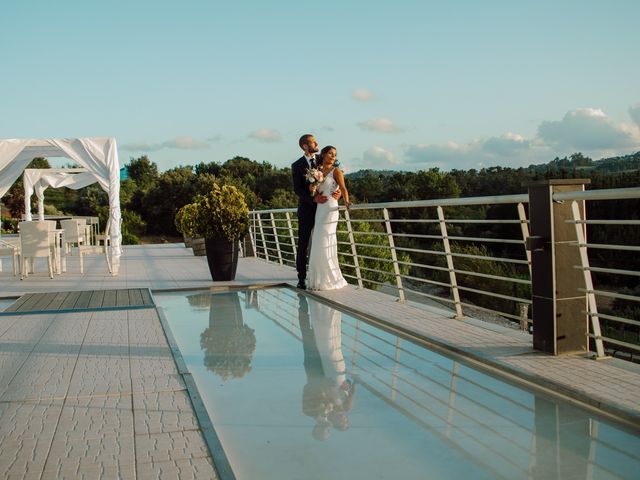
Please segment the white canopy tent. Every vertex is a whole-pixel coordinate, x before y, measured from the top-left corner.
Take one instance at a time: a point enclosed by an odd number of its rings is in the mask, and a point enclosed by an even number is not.
[[[0,140],[0,199],[5,194],[26,168],[29,163],[36,157],[67,157],[84,167],[92,174],[109,196],[111,251],[111,257],[112,270],[114,275],[118,273],[121,253],[121,240],[120,221],[121,217],[119,196],[120,188],[120,168],[115,138],[99,137],[90,138],[52,139],[12,139]]]
[[[44,191],[49,187],[57,188],[64,187],[76,190],[85,187],[98,181],[95,175],[83,168],[77,168],[73,169],[24,169],[23,179],[25,203],[25,220],[32,221],[31,202],[31,196],[35,193],[38,199],[38,220],[44,220]]]

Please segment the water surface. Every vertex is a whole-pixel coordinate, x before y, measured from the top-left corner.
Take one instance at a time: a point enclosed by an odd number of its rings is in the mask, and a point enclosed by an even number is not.
[[[211,419],[236,476],[241,479],[482,478],[568,478],[572,479],[635,478],[640,469],[640,438],[636,433],[581,409],[519,388],[446,356],[431,351],[288,288],[217,293],[189,292],[154,294],[155,301],[164,311],[182,354],[202,396]]]

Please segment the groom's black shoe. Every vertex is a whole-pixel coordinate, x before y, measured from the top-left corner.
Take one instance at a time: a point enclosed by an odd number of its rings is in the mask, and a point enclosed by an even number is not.
[[[297,285],[297,288],[302,290],[306,290],[306,285],[304,281],[299,281]]]

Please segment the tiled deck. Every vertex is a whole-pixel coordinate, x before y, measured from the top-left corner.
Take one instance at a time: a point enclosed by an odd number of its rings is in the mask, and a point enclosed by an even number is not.
[[[215,472],[183,380],[176,367],[155,309],[0,316],[0,477],[5,478],[169,478],[214,478]],[[472,320],[457,321],[413,303],[400,304],[392,297],[376,292],[351,288],[317,294],[348,309],[418,333],[435,347],[457,352],[489,368],[493,368],[619,415],[640,429],[640,366],[614,359],[595,362],[582,357],[553,357],[532,351],[531,335]],[[102,256],[85,256],[85,275],[81,275],[73,257],[68,259],[68,273],[50,280],[42,270],[22,281],[12,276],[6,259],[0,277],[0,297],[16,297],[24,293],[78,291],[127,288],[186,289],[215,286],[269,284],[295,281],[295,270],[252,259],[241,259],[236,281],[212,283],[204,257],[195,257],[180,245],[127,246],[118,277],[109,276]]]

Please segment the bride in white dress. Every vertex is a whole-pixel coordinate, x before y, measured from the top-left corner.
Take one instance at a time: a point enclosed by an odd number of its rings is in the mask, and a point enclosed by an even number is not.
[[[320,163],[318,167],[324,174],[324,180],[317,188],[317,192],[328,197],[327,201],[323,203],[318,203],[316,212],[314,228],[311,239],[311,247],[309,259],[308,280],[308,289],[313,290],[330,290],[344,288],[347,284],[342,274],[338,262],[337,239],[336,233],[339,215],[338,206],[338,200],[332,197],[332,193],[339,187],[346,205],[350,207],[349,196],[345,185],[343,172],[334,165],[337,155],[337,149],[332,146],[325,146],[320,153]],[[309,188],[314,191],[315,183]]]

